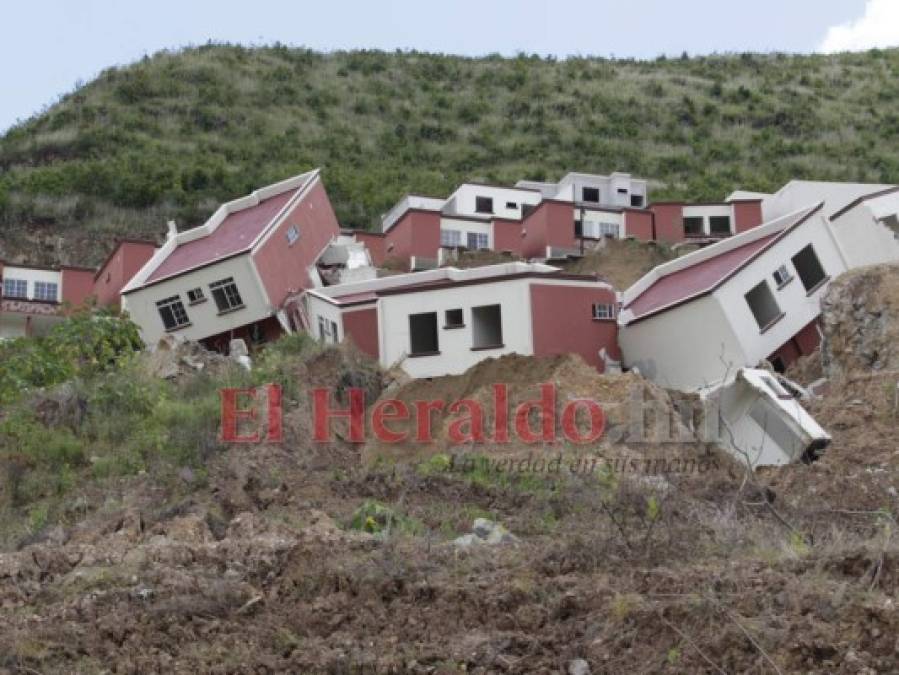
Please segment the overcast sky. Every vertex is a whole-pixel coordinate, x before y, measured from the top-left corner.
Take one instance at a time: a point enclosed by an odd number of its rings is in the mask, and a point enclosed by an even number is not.
[[[297,0],[159,0],[139,3],[125,0],[33,0],[4,4],[0,32],[0,131],[34,114],[73,88],[77,80],[88,81],[107,66],[128,63],[161,49],[204,43],[210,40],[255,44],[277,42],[323,50],[366,48],[423,50],[467,55],[533,53],[564,56],[573,54],[649,58],[664,54],[760,51],[804,52],[853,50],[899,45],[899,0],[756,0],[747,3],[730,0],[451,0],[438,3],[426,0],[329,0],[314,3]]]

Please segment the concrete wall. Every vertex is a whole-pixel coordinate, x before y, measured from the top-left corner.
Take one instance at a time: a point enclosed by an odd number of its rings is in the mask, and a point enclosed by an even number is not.
[[[747,363],[740,341],[729,323],[727,315],[714,295],[706,295],[678,307],[619,328],[619,340],[626,367],[636,367],[646,377],[663,386],[688,391],[720,382],[730,366],[731,372]]]
[[[375,359],[379,359],[379,341],[378,314],[376,305],[359,309],[348,308],[342,312],[343,335],[351,339],[356,346],[362,351]]]
[[[155,244],[149,242],[131,241],[124,240],[118,243],[115,249],[95,276],[93,284],[92,293],[96,298],[99,306],[120,306],[120,291],[150,259],[156,250]]]
[[[816,213],[806,222],[799,225],[725,283],[714,294],[723,308],[734,331],[740,338],[747,361],[740,365],[754,366],[773,353],[820,315],[820,300],[828,287],[827,282],[809,295],[792,265],[791,258],[808,244],[812,244],[825,273],[833,278],[846,271],[823,217]],[[767,282],[784,316],[781,320],[763,331],[759,327],[745,299],[744,295],[763,280]],[[781,265],[785,265],[794,277],[779,290],[771,275]]]
[[[659,203],[650,205],[650,209],[654,215],[655,235],[656,240],[662,242],[671,244],[679,242],[684,239],[683,232],[683,215],[681,203]]]
[[[172,331],[188,340],[198,340],[223,333],[266,318],[274,311],[264,296],[253,266],[248,255],[241,255],[132,292],[123,296],[123,309],[129,311],[133,320],[141,327],[141,334],[146,344],[153,345],[166,333],[163,323],[156,306],[156,302],[175,295],[180,297],[192,325]],[[244,304],[244,308],[219,315],[208,284],[233,276]],[[187,291],[200,286],[206,298],[204,302],[192,306],[188,304]]]
[[[279,308],[288,295],[312,286],[307,270],[330,241],[339,234],[339,225],[321,180],[317,179],[293,207],[253,250],[251,256],[273,307]],[[292,225],[299,229],[300,236],[292,245],[287,242],[286,233]]]
[[[845,257],[847,265],[851,268],[867,265],[899,261],[899,228],[893,229],[880,220],[899,214],[899,193],[892,194],[869,200],[835,218],[829,225]]]
[[[441,216],[439,212],[413,210],[405,213],[387,233],[385,239],[385,260],[395,259],[407,265],[413,256],[431,258],[436,258],[440,243],[440,228]]]
[[[632,237],[640,241],[650,241],[655,239],[654,213],[645,210],[625,209],[624,214],[624,237]]]
[[[440,353],[436,355],[405,358],[403,368],[413,377],[427,377],[461,373],[483,359],[510,353],[533,354],[528,278],[492,283],[455,286],[431,291],[382,296],[379,301],[380,313],[380,363],[386,367],[406,357],[410,349],[409,314],[429,312],[438,312],[438,336]],[[472,350],[473,341],[471,311],[472,306],[502,304],[503,348],[484,350]],[[464,328],[444,329],[445,310],[463,308]]]
[[[68,303],[74,308],[82,305],[93,295],[93,284],[95,271],[90,269],[67,267],[62,267],[60,274],[62,281],[62,286],[60,296],[60,301]]]
[[[530,293],[534,355],[540,356],[569,353],[578,353],[589,364],[603,372],[604,364],[599,357],[600,349],[605,348],[610,359],[621,360],[618,344],[618,327],[615,319],[596,320],[592,318],[592,304],[597,303],[616,305],[616,295],[613,289],[591,285],[578,285],[559,283],[541,283],[536,281],[531,284]]]
[[[522,245],[522,255],[527,258],[545,257],[547,246],[574,248],[576,244],[574,233],[574,209],[573,204],[553,201],[544,201],[523,221],[522,226],[524,233]]]
[[[353,233],[355,240],[365,245],[369,252],[373,265],[378,266],[382,265],[386,257],[386,237],[380,233],[357,231]]]
[[[447,215],[453,214],[475,216],[492,216],[509,219],[517,219],[521,217],[521,204],[536,205],[541,199],[543,195],[536,191],[502,187],[471,184],[462,184],[447,201],[445,211]],[[476,200],[478,196],[493,198],[493,214],[480,213],[476,211]],[[515,203],[515,208],[506,208],[508,202]]]
[[[743,232],[759,225],[763,222],[762,209],[762,204],[761,200],[754,200],[750,201],[732,201],[735,229],[737,233]]]
[[[62,293],[63,292],[62,285],[63,280],[61,271],[52,269],[35,268],[8,264],[3,268],[3,279],[14,279],[25,280],[27,284],[27,298],[31,300],[34,296],[35,282],[38,281],[57,284],[57,301],[61,302],[63,298]]]

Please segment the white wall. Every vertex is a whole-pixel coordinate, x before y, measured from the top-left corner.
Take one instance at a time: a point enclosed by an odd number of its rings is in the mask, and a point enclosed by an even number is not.
[[[870,200],[844,213],[829,224],[845,256],[847,265],[851,268],[874,264],[899,261],[899,234],[878,220],[885,217],[899,213],[899,193],[894,193]]]
[[[48,270],[8,265],[3,267],[2,275],[4,279],[14,279],[25,280],[27,283],[27,297],[31,300],[34,296],[34,282],[39,281],[57,284],[57,301],[61,301],[62,297],[62,276],[60,271],[56,270]]]
[[[469,220],[457,219],[450,217],[442,217],[440,226],[441,230],[456,230],[461,232],[461,246],[467,246],[467,233],[471,232],[484,234],[488,234],[488,244],[489,248],[493,249],[493,228],[491,222],[481,222]]]
[[[529,283],[528,279],[516,279],[508,281],[455,287],[431,291],[382,296],[379,301],[379,325],[381,364],[387,367],[406,356],[410,348],[409,315],[427,312],[437,312],[439,355],[405,358],[403,368],[413,377],[427,377],[461,373],[482,359],[513,353],[528,355],[533,353]],[[471,308],[475,306],[502,304],[502,323],[504,348],[472,351],[472,331]],[[465,328],[443,329],[446,310],[463,308]]]
[[[478,196],[493,198],[493,217],[516,219],[521,218],[521,204],[527,204],[536,205],[542,200],[542,195],[537,191],[469,184],[462,184],[447,202],[447,213],[484,217],[491,217],[491,214],[480,213],[476,211],[476,200]],[[516,203],[516,208],[506,208],[507,201]]]
[[[735,222],[733,210],[733,205],[729,204],[715,205],[685,205],[682,212],[683,217],[701,217],[703,220],[703,232],[708,235],[711,232],[709,219],[714,216],[726,216],[730,218],[730,232],[735,233]]]
[[[827,283],[808,296],[790,258],[811,243],[826,274],[833,278],[846,271],[823,217],[819,213],[812,216],[809,221],[801,224],[730,279],[714,292],[735,332],[739,336],[746,359],[741,365],[754,366],[792,338],[796,333],[820,314],[820,300],[826,291]],[[743,295],[763,280],[767,282],[784,316],[781,320],[762,333]],[[774,271],[784,263],[794,278],[779,290],[772,277]]]
[[[619,339],[626,368],[637,367],[645,377],[663,386],[687,391],[721,382],[728,368],[723,364],[732,364],[731,374],[746,361],[738,339],[732,330],[727,317],[716,299],[710,294],[672,309],[620,328]]]
[[[342,313],[341,308],[316,296],[311,294],[306,294],[307,308],[307,313],[309,317],[311,336],[316,339],[320,339],[318,318],[321,317],[329,321],[336,322],[338,329],[337,341],[342,341],[345,336],[342,320]]]
[[[123,296],[123,308],[130,312],[131,318],[139,325],[144,343],[153,346],[166,332],[155,302],[179,294],[192,325],[171,332],[188,340],[198,340],[261,320],[272,314],[273,310],[269,305],[247,255],[242,255],[127,294]],[[220,315],[208,285],[233,276],[245,308]],[[206,298],[205,302],[195,305],[189,305],[186,291],[201,286]]]
[[[626,237],[623,213],[619,212],[593,210],[583,209],[583,230],[584,236],[591,237],[598,236],[598,223],[608,223],[618,225],[620,238]],[[576,217],[579,215],[576,209]]]

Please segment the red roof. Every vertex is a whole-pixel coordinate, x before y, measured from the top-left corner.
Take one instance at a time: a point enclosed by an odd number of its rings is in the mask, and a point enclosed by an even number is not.
[[[632,311],[636,319],[668,306],[682,302],[698,294],[711,290],[753,256],[772,242],[782,233],[777,232],[670,274],[660,278],[624,308]]]
[[[211,234],[179,245],[153,272],[144,283],[151,283],[161,279],[177,275],[200,266],[247,251],[255,240],[269,225],[275,217],[302,186],[261,201],[255,206],[229,214]]]

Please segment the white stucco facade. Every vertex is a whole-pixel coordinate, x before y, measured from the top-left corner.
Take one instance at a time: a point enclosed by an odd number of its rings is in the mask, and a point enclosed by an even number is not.
[[[830,222],[830,226],[843,254],[847,267],[852,268],[868,265],[899,261],[899,192],[892,192],[885,195],[867,200],[837,216]]]
[[[243,326],[263,319],[271,315],[274,310],[270,305],[249,256],[245,254],[140,288],[123,296],[122,305],[141,329],[141,337],[147,345],[155,345],[164,334],[172,333],[189,340],[198,340]],[[243,308],[220,313],[208,285],[231,277],[235,281],[243,303]],[[166,331],[158,310],[156,302],[174,296],[179,296],[191,324],[172,331]],[[186,292],[195,288],[201,288],[206,299],[201,303],[190,305]]]

